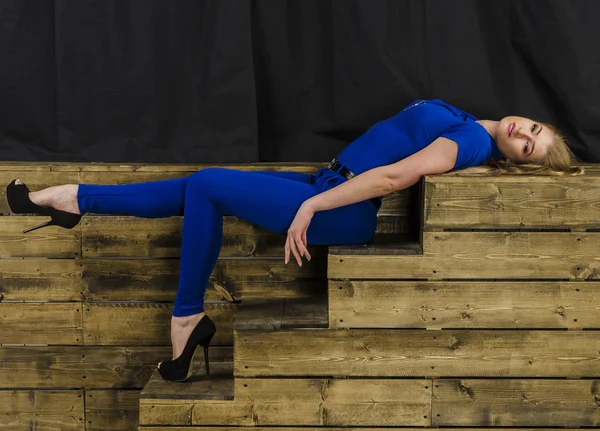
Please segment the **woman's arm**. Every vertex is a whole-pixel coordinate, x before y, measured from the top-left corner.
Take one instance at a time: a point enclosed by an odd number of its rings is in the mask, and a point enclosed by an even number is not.
[[[395,163],[371,169],[335,187],[306,200],[303,205],[315,211],[322,211],[348,205],[375,197],[383,196],[397,190],[409,187],[417,182],[423,175],[447,172],[453,168],[456,161],[458,146],[455,142],[444,137],[440,137],[418,152]]]

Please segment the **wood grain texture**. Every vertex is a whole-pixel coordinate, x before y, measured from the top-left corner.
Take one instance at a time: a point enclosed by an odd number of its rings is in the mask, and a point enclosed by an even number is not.
[[[86,402],[85,407],[86,431],[113,431],[136,430],[139,422],[139,390],[86,390],[85,395]]]
[[[253,426],[252,408],[250,403],[245,402],[210,400],[199,400],[140,399],[140,415],[139,419],[140,425],[172,425],[189,426],[193,425],[244,426]]]
[[[501,255],[489,256],[472,252],[467,258],[433,255],[418,256],[420,255],[364,255],[330,254],[328,261],[328,279],[386,279],[407,280],[422,279],[426,280],[453,279],[494,279],[513,280],[517,279],[540,280],[548,279],[579,280],[600,280],[600,261],[590,256],[527,256]]]
[[[0,225],[0,258],[30,258],[34,257],[55,258],[81,258],[80,242],[81,238],[80,226],[78,225],[72,229],[65,229],[55,226],[51,226],[24,234],[23,230],[43,223],[51,219],[46,216],[3,216]]]
[[[360,281],[329,280],[329,324],[331,328],[512,328],[516,329],[535,328],[600,328],[600,285],[597,281],[587,282],[569,282],[551,281],[537,282],[515,281]]]
[[[34,388],[47,389],[60,387],[86,389],[107,389],[144,388],[159,362],[172,357],[172,346],[40,346],[1,346],[0,351],[0,388]],[[209,359],[213,362],[232,361],[232,347],[212,346],[209,350]],[[202,351],[196,357],[194,363],[194,375],[203,375],[204,363]]]
[[[83,329],[85,345],[170,345],[170,325],[173,308],[173,304],[161,303],[123,302],[114,303],[110,302],[88,303],[84,305]],[[217,327],[217,331],[211,342],[211,345],[231,345],[233,321],[235,310],[235,304],[217,303],[205,303],[205,310]]]
[[[83,285],[82,281],[83,273],[81,261],[73,259],[30,259],[8,260],[0,260],[0,298],[4,301],[33,300],[44,301],[78,301],[84,298],[82,289]]]
[[[600,203],[600,177],[596,174],[572,177],[548,176],[536,176],[462,177],[425,176],[426,189],[424,215],[424,228],[516,228],[520,227],[539,228],[600,228],[600,223],[597,214]]]
[[[432,407],[433,425],[472,426],[551,426],[555,427],[600,426],[600,410],[598,406],[600,396],[598,380],[528,380],[510,379],[490,380],[454,379],[452,380],[436,380],[434,385]]]
[[[212,271],[204,300],[232,300],[231,295],[238,299],[249,297],[285,297],[310,296],[326,289],[326,258],[313,259],[309,262],[304,262],[303,266],[285,264],[283,257],[271,259],[240,258],[236,259],[219,259]],[[97,301],[107,300],[112,301],[138,300],[153,301],[174,301],[178,282],[180,263],[178,259],[137,260],[117,259],[107,260],[82,260],[86,299]]]
[[[39,259],[0,259],[0,299],[4,301],[82,301],[174,301],[177,289],[180,261],[176,259]],[[312,296],[326,291],[326,257],[304,262],[303,266],[285,264],[282,257],[270,259],[239,258],[218,260],[209,279],[205,300],[213,301],[260,297],[293,297]]]
[[[236,381],[236,401],[140,399],[140,425],[178,425],[182,426],[199,425],[242,425],[246,426],[277,425],[289,425],[352,426],[364,424],[400,424],[425,425],[430,422],[429,414],[431,409],[431,381],[423,379],[415,380],[374,380],[290,379],[244,380]]]
[[[263,298],[247,299],[242,301],[235,316],[234,327],[237,330],[259,329],[264,331],[291,328],[328,328],[328,309],[327,298],[324,292],[313,297],[303,298]]]
[[[235,401],[249,401],[252,405],[252,413],[255,425],[290,425],[357,426],[426,425],[430,422],[429,418],[432,386],[431,380],[363,379],[245,379],[235,378]]]
[[[458,265],[463,261],[472,259],[485,258],[491,264],[500,260],[518,258],[525,261],[533,261],[553,258],[558,261],[576,258],[583,260],[592,261],[600,259],[600,232],[500,232],[423,232],[423,252],[424,256],[450,257],[454,258]]]
[[[59,303],[4,303],[0,304],[0,323],[2,327],[0,334],[0,344],[20,344],[79,345],[83,344],[82,317],[82,304],[77,302]]]
[[[305,329],[299,330],[264,331],[256,330],[234,331],[234,373],[236,377],[298,376],[405,377],[421,376],[430,377],[454,377],[459,376],[486,377],[594,377],[600,373],[600,331],[490,330],[446,330],[442,331],[378,329]]]
[[[0,429],[15,431],[41,430],[48,431],[81,431],[85,430],[84,417],[84,402],[83,391],[66,390],[62,391],[8,390],[0,390]]]

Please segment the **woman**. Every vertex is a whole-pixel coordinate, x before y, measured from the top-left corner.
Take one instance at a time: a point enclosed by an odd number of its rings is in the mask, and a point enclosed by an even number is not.
[[[377,214],[383,195],[414,185],[424,174],[434,174],[486,164],[500,172],[540,174],[580,174],[583,170],[573,165],[577,161],[563,138],[552,126],[521,117],[506,117],[499,121],[480,120],[468,113],[436,99],[415,101],[390,118],[374,125],[363,135],[345,147],[329,166],[311,174],[263,171],[241,171],[224,168],[205,168],[184,178],[124,185],[99,185],[87,184],[54,186],[32,193],[20,180],[13,180],[7,189],[7,198],[13,213],[36,213],[52,216],[51,222],[25,230],[28,231],[53,224],[68,228],[74,227],[84,213],[118,214],[152,218],[184,215],[179,284],[171,322],[173,359],[159,363],[158,368],[163,379],[182,381],[191,376],[191,360],[198,344],[204,347],[206,370],[209,376],[208,345],[216,330],[214,323],[204,312],[203,303],[206,285],[220,252],[223,214],[236,216],[274,232],[287,235],[285,247],[285,264],[293,256],[301,267],[303,258],[312,259],[305,246],[309,244],[352,244],[367,242],[375,232]]]

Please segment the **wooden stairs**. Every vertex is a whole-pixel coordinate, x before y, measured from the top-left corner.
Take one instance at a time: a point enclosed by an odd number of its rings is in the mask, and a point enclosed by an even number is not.
[[[422,185],[421,226],[417,239],[398,234],[378,235],[371,244],[329,246],[327,294],[290,298],[257,298],[241,301],[235,317],[232,356],[223,357],[222,374],[206,380],[200,370],[191,383],[167,383],[154,374],[140,397],[140,430],[329,429],[504,428],[508,429],[600,427],[600,218],[596,209],[600,199],[600,179],[598,168],[590,165],[584,177],[496,176],[464,172],[424,177]]]

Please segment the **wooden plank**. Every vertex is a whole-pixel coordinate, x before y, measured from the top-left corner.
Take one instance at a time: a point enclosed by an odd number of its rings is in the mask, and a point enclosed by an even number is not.
[[[86,411],[86,431],[110,431],[133,430],[137,429],[139,420],[139,390],[87,390],[85,394],[86,398],[85,413]]]
[[[406,255],[410,256],[415,255],[422,255],[422,250],[421,246],[413,235],[377,234],[373,235],[372,243],[366,244],[355,244],[333,245],[329,246],[329,255]]]
[[[493,177],[459,177],[425,176],[425,228],[441,227],[446,228],[555,228],[559,227],[586,228],[600,228],[600,222],[597,216],[597,208],[600,204],[600,179],[597,175],[569,176],[528,176],[513,175]]]
[[[8,301],[21,300],[42,300],[63,301],[84,299],[88,301],[174,301],[179,277],[179,259],[102,259],[98,260],[76,259],[34,259],[0,260],[0,300]],[[239,299],[257,297],[287,297],[312,296],[326,291],[326,258],[306,260],[302,267],[284,264],[283,258],[269,259],[240,258],[240,259],[218,259],[209,281],[205,299],[210,301]]]
[[[79,172],[52,172],[49,167],[37,168],[33,168],[25,165],[21,165],[15,170],[10,169],[6,170],[0,168],[0,184],[3,184],[0,188],[0,214],[7,214],[11,212],[6,199],[6,187],[13,179],[20,178],[28,187],[32,191],[36,191],[47,187],[69,183],[76,184],[80,181]]]
[[[600,259],[600,232],[500,232],[423,232],[423,252],[424,256],[452,257],[461,262],[472,259],[486,258],[490,263],[507,258],[517,258],[527,261],[548,259],[553,258],[559,262],[563,259],[576,258],[593,261]]]
[[[324,291],[326,280],[326,259],[322,258],[304,262],[303,266],[285,264],[283,258],[267,259],[239,258],[241,259],[219,259],[212,271],[204,300],[228,300],[255,297],[284,297],[309,295]],[[83,260],[85,295],[90,300],[107,300],[114,301],[135,300],[158,301],[174,301],[178,283],[180,261],[175,259],[149,260],[114,260]]]
[[[31,257],[60,258],[76,258],[81,257],[80,250],[80,242],[81,238],[79,225],[72,229],[66,229],[55,226],[51,226],[24,234],[23,230],[30,227],[35,226],[50,220],[48,216],[5,216],[0,224],[0,258]]]
[[[242,379],[239,383],[236,378],[235,401],[140,399],[140,425],[217,425],[221,426],[232,425],[254,426],[259,425],[290,425],[349,426],[367,424],[425,425],[430,423],[431,397],[431,381],[422,379],[416,380],[388,380],[276,379]]]
[[[83,257],[88,258],[121,257],[165,258],[180,257],[182,225],[183,217],[174,217],[155,219],[147,219],[124,216],[86,216],[83,221],[82,232],[82,249]],[[283,256],[286,237],[269,231],[237,217],[225,216],[223,220],[223,243],[219,257],[268,257]],[[316,257],[324,257],[327,252],[327,246],[319,246],[309,245],[309,252]]]
[[[238,330],[260,329],[263,330],[276,330],[281,329],[281,325],[284,303],[284,298],[278,298],[274,299],[268,298],[256,298],[242,301],[236,314],[234,324],[234,328]]]
[[[600,342],[600,331],[490,330],[446,330],[442,331],[378,329],[304,329],[297,330],[263,331],[258,330],[234,331],[235,356],[234,361],[234,373],[235,377],[296,376],[335,376],[410,377],[414,376],[441,377],[470,376],[493,377],[595,377],[600,371],[600,365],[597,360]]]
[[[554,279],[577,280],[594,280],[600,278],[600,262],[593,257],[583,257],[579,256],[523,258],[512,255],[504,255],[499,258],[493,258],[486,255],[469,254],[468,258],[428,255],[424,256],[380,255],[342,255],[330,254],[328,262],[328,279],[394,279],[398,280],[431,279],[527,279],[535,280]]]
[[[61,387],[88,389],[124,389],[144,387],[159,362],[171,358],[172,354],[171,346],[1,346],[0,351],[0,388],[30,388],[47,389]],[[232,347],[213,346],[209,350],[209,359],[214,362],[232,361]],[[194,370],[199,370],[197,374],[202,375],[204,367],[203,354],[197,354],[194,363]]]
[[[476,380],[463,379],[461,380],[435,380],[432,408],[433,426],[549,426],[558,427],[562,426],[577,427],[600,425],[600,410],[598,406],[600,380],[528,380],[512,379]]]
[[[252,402],[252,415],[256,424],[269,425],[310,425],[333,426],[380,426],[405,425],[409,426],[428,425],[430,420],[432,381],[423,379],[414,380],[348,379],[235,379],[235,400]]]
[[[84,306],[83,331],[86,345],[170,345],[170,324],[173,308],[173,304],[163,303],[143,303],[129,302],[107,303],[89,303]],[[217,327],[217,331],[210,345],[231,345],[233,321],[236,304],[216,303],[205,303],[205,309]]]
[[[27,300],[77,301],[83,299],[82,282],[82,268],[79,260],[69,259],[25,259],[11,260],[0,260],[0,299],[4,301]]]
[[[322,294],[306,298],[284,298],[284,302],[281,323],[281,329],[304,328],[328,328],[328,301],[325,291]]]
[[[410,226],[409,218],[407,216],[387,215],[381,213],[381,208],[377,215],[376,234],[394,234],[399,235],[404,234],[408,234],[412,233]]]
[[[328,327],[327,308],[327,298],[324,292],[315,296],[299,298],[259,298],[242,300],[235,318],[234,329],[239,330],[276,330],[288,328],[311,328]]]
[[[140,425],[173,425],[190,426],[194,424],[226,426],[253,426],[252,407],[250,403],[244,402],[212,400],[199,400],[140,399]]]
[[[571,282],[549,281],[541,282],[459,281],[357,281],[329,280],[329,327],[334,328],[516,328],[600,328],[600,284],[596,282]]]
[[[8,303],[2,302],[0,306],[0,325],[2,329],[0,333],[0,344],[46,344],[50,345],[63,344],[79,345],[83,343],[82,320],[82,304],[77,302],[63,303]]]
[[[43,430],[48,431],[81,431],[85,430],[84,417],[84,404],[83,391],[48,391],[22,390],[16,391],[8,390],[0,390],[0,429],[15,431]]]
[[[233,379],[233,367],[232,358],[228,361],[210,361],[210,368],[211,374],[209,378],[206,378],[204,372],[204,363],[196,360],[198,358],[203,357],[200,346],[195,359],[194,366],[199,365],[202,370],[194,373],[194,375],[184,382],[176,382],[166,381],[155,371],[141,393],[140,399],[146,399],[163,400],[167,399],[184,400],[188,399],[199,400],[233,400],[234,396]],[[209,359],[211,357],[209,348]]]

